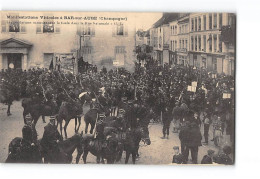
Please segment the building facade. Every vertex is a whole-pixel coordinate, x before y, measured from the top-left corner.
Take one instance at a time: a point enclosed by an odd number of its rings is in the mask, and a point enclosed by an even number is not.
[[[49,68],[52,59],[54,59],[54,66],[56,61],[56,57],[61,59],[68,58],[72,58],[77,48],[77,42],[76,27],[72,26],[71,28],[65,28],[65,25],[60,25],[52,24],[53,19],[43,20],[37,20],[38,24],[23,25],[19,23],[19,20],[10,18],[7,18],[8,15],[13,16],[19,16],[19,13],[13,13],[1,12],[1,35],[0,42],[1,46],[0,51],[0,69],[16,68],[20,68],[24,70],[31,68],[37,67],[44,68]],[[44,13],[43,16],[52,16],[52,13]],[[62,38],[65,36],[67,38]]]
[[[84,61],[100,66],[107,65],[113,67],[120,67],[133,68],[135,57],[135,27],[133,23],[134,18],[129,18],[129,21],[117,21],[109,23],[101,23],[97,21],[73,24],[74,21],[68,21],[63,19],[61,23],[57,23],[56,17],[63,17],[64,13],[54,12],[56,13],[42,12],[1,12],[0,62],[0,69],[16,68],[20,68],[24,70],[37,67],[42,68],[49,68],[52,60],[55,67],[56,63],[62,63],[62,69],[73,71],[77,70],[76,69],[77,58],[83,57]],[[19,18],[26,17],[34,18],[32,14],[39,19],[33,19],[27,20],[25,19],[19,20]],[[98,14],[93,12],[93,16]],[[42,16],[43,18],[38,18]],[[131,24],[129,25],[130,20]]]
[[[234,21],[234,15],[227,13],[192,13],[190,16],[190,43],[189,60],[189,64],[195,66],[199,68],[204,68],[214,72],[220,73],[224,73],[228,75],[234,74],[234,45],[229,45],[228,43],[221,41],[221,30],[222,26],[231,25]]]
[[[187,14],[181,13],[176,16],[175,14],[170,14],[171,18],[168,17],[164,14],[162,18],[154,24],[153,28],[150,29],[150,42],[154,49],[154,59],[158,59],[162,64],[166,63],[173,64],[179,64],[193,66],[197,68],[203,68],[220,74],[223,73],[229,75],[234,75],[235,55],[235,43],[231,43],[224,40],[221,34],[222,27],[235,27],[235,15],[231,13],[193,13]],[[169,47],[169,54],[162,52],[168,48],[163,49],[163,47]],[[235,36],[231,37],[235,42]],[[166,21],[167,18],[171,20]]]
[[[128,69],[132,68],[134,64],[135,56],[134,49],[135,51],[135,27],[129,26],[125,23],[119,22],[121,23],[115,23],[104,28],[103,26],[95,25],[96,24],[80,26],[78,30],[78,33],[81,38],[80,39],[81,48],[80,56],[82,56],[84,60],[92,64],[96,64],[97,66],[101,66],[105,65],[109,68],[118,67],[124,67]]]

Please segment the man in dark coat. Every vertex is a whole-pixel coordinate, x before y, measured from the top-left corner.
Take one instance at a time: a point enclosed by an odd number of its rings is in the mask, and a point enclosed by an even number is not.
[[[168,140],[169,132],[170,125],[172,118],[172,116],[170,110],[168,110],[167,106],[165,109],[165,113],[164,111],[162,120],[163,124],[163,135],[162,139],[166,138],[165,137],[165,135]]]
[[[55,125],[55,117],[53,116],[50,117],[50,121],[44,128],[44,133],[41,141],[41,145],[43,146],[45,152],[47,153],[48,157],[56,157],[59,152],[58,142],[62,140],[63,140],[61,135],[59,133],[56,126]]]
[[[187,146],[184,152],[184,155],[185,161],[188,161],[189,151],[191,151],[192,162],[193,164],[197,164],[198,151],[198,147],[201,146],[202,135],[201,134],[199,126],[194,122],[192,122],[189,127],[188,135],[187,139],[188,139],[186,146]]]
[[[189,122],[187,121],[181,126],[179,134],[179,138],[181,143],[181,153],[184,154],[184,150],[185,151],[188,140],[189,135],[188,131],[189,133],[189,126],[188,128]]]
[[[29,143],[31,144],[34,143],[34,145],[37,141],[37,133],[35,127],[35,126],[32,122],[32,117],[30,113],[26,115],[25,118],[26,123],[23,128],[22,131],[23,140],[24,140]]]

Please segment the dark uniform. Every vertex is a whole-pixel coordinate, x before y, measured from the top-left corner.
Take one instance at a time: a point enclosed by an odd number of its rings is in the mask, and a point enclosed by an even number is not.
[[[173,158],[172,163],[181,164],[184,162],[183,157],[183,155],[181,154],[177,154],[179,155],[174,155]]]
[[[202,164],[212,164],[213,162],[211,157],[207,155],[205,155],[202,160],[201,163]]]
[[[55,157],[58,152],[59,154],[59,148],[57,142],[57,140],[62,140],[62,136],[59,133],[55,125],[53,125],[49,123],[48,125],[44,127],[44,132],[43,137],[41,143],[41,144],[44,149],[44,150],[48,155],[48,156],[52,155],[51,156]]]
[[[24,140],[29,143],[31,144],[32,143],[36,143],[37,141],[37,133],[35,127],[35,125],[34,124],[28,125],[26,123],[22,130],[22,135]]]

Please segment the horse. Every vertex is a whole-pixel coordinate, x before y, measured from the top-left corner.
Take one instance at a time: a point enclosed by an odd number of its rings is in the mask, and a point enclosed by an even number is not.
[[[51,101],[50,104],[44,104],[36,102],[32,102],[34,101],[30,98],[26,98],[22,100],[22,107],[24,108],[23,115],[24,119],[24,123],[26,123],[25,118],[25,117],[29,112],[32,116],[32,120],[33,119],[35,126],[40,116],[42,116],[43,121],[45,124],[44,116],[49,116],[56,115],[58,112],[59,107],[58,106],[55,100]]]
[[[71,104],[67,102],[62,102],[61,106],[58,113],[57,122],[57,128],[59,124],[60,126],[60,132],[62,137],[62,123],[64,119],[65,121],[64,129],[65,137],[66,139],[67,137],[67,132],[66,130],[69,123],[72,118],[75,118],[75,132],[77,133],[80,127],[81,123],[81,115],[83,112],[83,108],[82,103],[78,100],[73,102],[75,103]],[[77,119],[79,123],[78,128],[77,126]]]
[[[97,163],[100,163],[100,159],[107,159],[107,163],[110,164],[114,163],[116,159],[118,151],[117,149],[118,147],[118,143],[116,139],[110,136],[108,136],[105,140],[101,140],[93,137],[95,136],[90,134],[85,134],[82,141],[82,150],[78,152],[76,159],[76,163],[78,163],[81,156],[83,154],[82,158],[83,158],[84,163],[86,164],[87,156],[89,152],[95,156],[97,157]]]
[[[145,143],[145,144],[150,145],[151,143],[149,135],[149,131],[147,127],[143,127],[140,126],[138,127],[137,128],[126,132],[126,138],[124,141],[123,139],[124,149],[126,151],[126,155],[125,164],[127,164],[131,153],[132,157],[132,161],[135,165],[136,157],[139,156],[138,152],[139,148],[139,144],[141,140]]]
[[[85,132],[87,135],[88,127],[89,123],[91,126],[90,133],[93,134],[93,132],[96,122],[99,118],[99,114],[103,113],[105,111],[99,107],[101,106],[99,105],[95,107],[90,109],[89,110],[84,116],[85,126]]]
[[[79,133],[81,134],[77,133],[71,137],[63,141],[58,142],[58,148],[59,150],[57,155],[56,152],[53,156],[52,154],[54,153],[45,151],[44,150],[46,149],[42,149],[41,154],[42,152],[42,156],[44,159],[44,163],[71,163],[73,158],[72,155],[76,148],[78,153],[82,151],[82,146],[81,142],[82,140],[83,132]]]
[[[23,140],[24,139],[20,137],[16,137],[9,143],[8,150],[8,156],[5,162],[6,163],[42,163],[42,159],[40,151],[38,145],[31,146],[27,141]]]

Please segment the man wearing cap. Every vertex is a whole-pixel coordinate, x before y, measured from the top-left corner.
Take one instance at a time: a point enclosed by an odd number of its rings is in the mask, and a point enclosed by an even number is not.
[[[41,143],[42,147],[43,145],[44,150],[48,155],[48,157],[54,157],[59,153],[58,142],[62,140],[63,140],[61,135],[59,133],[56,126],[55,125],[55,116],[51,116],[50,118],[50,122],[44,127],[44,131]]]
[[[31,145],[35,145],[37,142],[37,133],[35,127],[35,126],[32,121],[32,117],[30,113],[25,116],[25,120],[26,122],[22,130],[22,132],[23,140]]]
[[[25,116],[25,124],[22,130],[22,135],[23,139],[21,145],[22,143],[21,147],[24,159],[25,159],[29,162],[37,162],[33,159],[36,159],[36,155],[39,156],[39,151],[37,143],[37,133],[35,127],[35,126],[32,121],[32,117],[30,113]]]

